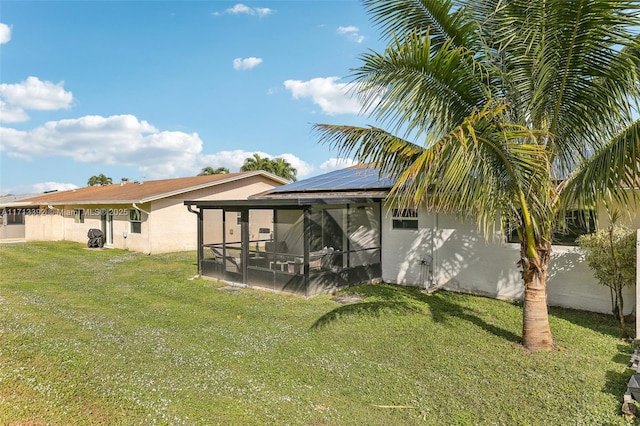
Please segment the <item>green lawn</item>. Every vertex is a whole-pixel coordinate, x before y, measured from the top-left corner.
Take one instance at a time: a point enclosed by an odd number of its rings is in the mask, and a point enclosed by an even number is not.
[[[54,424],[281,425],[501,425],[625,425],[620,413],[622,397],[633,371],[627,366],[635,346],[620,340],[613,317],[568,310],[552,309],[551,322],[558,350],[552,353],[527,354],[518,343],[521,331],[521,307],[503,302],[447,292],[426,295],[412,289],[386,285],[361,286],[350,289],[366,298],[359,302],[342,306],[327,295],[308,299],[247,289],[236,291],[221,290],[222,284],[196,278],[195,252],[150,256],[118,250],[90,250],[73,243],[0,244],[0,424],[24,425]]]

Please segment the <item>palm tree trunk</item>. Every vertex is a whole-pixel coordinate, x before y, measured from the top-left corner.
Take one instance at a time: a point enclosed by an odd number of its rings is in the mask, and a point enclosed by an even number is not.
[[[547,297],[546,288],[547,270],[549,263],[551,246],[547,243],[537,244],[536,250],[539,257],[532,259],[527,257],[525,247],[523,243],[521,257],[522,275],[525,288],[523,312],[523,346],[530,352],[543,351],[551,351],[554,347],[548,316]]]

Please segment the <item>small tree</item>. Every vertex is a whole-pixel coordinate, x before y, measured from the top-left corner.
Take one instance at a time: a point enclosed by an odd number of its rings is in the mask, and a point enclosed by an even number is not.
[[[601,284],[610,288],[612,312],[619,322],[624,337],[629,337],[625,326],[624,313],[624,305],[622,291],[623,287],[634,285],[636,277],[636,237],[635,232],[622,225],[613,224],[606,229],[601,229],[595,233],[581,236],[577,241],[579,245],[586,253],[586,260],[589,266],[593,271],[596,278]]]

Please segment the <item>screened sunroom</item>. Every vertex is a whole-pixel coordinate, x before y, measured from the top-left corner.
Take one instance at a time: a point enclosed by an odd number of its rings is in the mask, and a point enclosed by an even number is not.
[[[317,182],[313,178],[280,187],[247,200],[227,201],[186,201],[185,205],[198,216],[198,271],[200,275],[234,283],[309,296],[329,292],[355,284],[380,280],[382,275],[381,258],[381,205],[387,190],[381,190],[377,175],[358,169],[343,169],[351,171],[334,176],[349,180],[348,190],[339,188],[336,181]],[[354,178],[361,183],[354,192]]]

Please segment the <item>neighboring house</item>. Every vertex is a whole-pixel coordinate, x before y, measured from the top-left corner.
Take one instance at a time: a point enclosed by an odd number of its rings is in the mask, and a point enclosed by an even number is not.
[[[124,182],[103,186],[88,187],[36,196],[20,201],[21,207],[25,209],[24,224],[24,238],[28,241],[48,241],[63,240],[87,243],[89,229],[99,229],[104,233],[103,242],[106,247],[120,248],[149,254],[156,253],[189,250],[195,250],[197,245],[196,216],[184,208],[183,200],[240,200],[287,183],[284,179],[263,171],[254,171],[139,182]]]
[[[23,195],[9,195],[0,197],[0,241],[5,241],[24,240],[25,236],[25,218],[27,210],[21,201],[35,196],[37,194],[27,194]]]
[[[380,180],[376,169],[351,167],[275,188],[242,201],[224,200],[190,200],[184,203],[191,209],[199,212],[201,233],[198,261],[199,271],[202,275],[269,289],[311,295],[330,291],[360,282],[381,281],[431,289],[440,288],[503,299],[518,300],[523,297],[523,286],[518,266],[520,245],[501,235],[488,240],[478,231],[475,222],[461,220],[455,216],[418,209],[399,209],[386,199],[393,182],[387,179]],[[598,284],[586,263],[582,252],[574,245],[556,245],[553,250],[548,280],[548,303],[553,305],[606,313],[610,313],[611,308],[608,288]],[[247,230],[252,229],[252,217],[258,213],[272,215],[274,234],[266,240],[256,239],[248,232],[231,240],[217,237],[226,235],[223,228],[213,235],[210,230],[226,226],[222,221],[211,222],[214,212],[239,215]],[[570,229],[557,239],[566,242],[584,230]],[[625,289],[625,298],[630,301],[635,300],[635,288]],[[606,215],[603,211],[598,214],[600,226],[606,226]],[[637,217],[628,224],[635,229],[640,228],[640,221]],[[634,303],[626,303],[628,311],[635,311]]]

